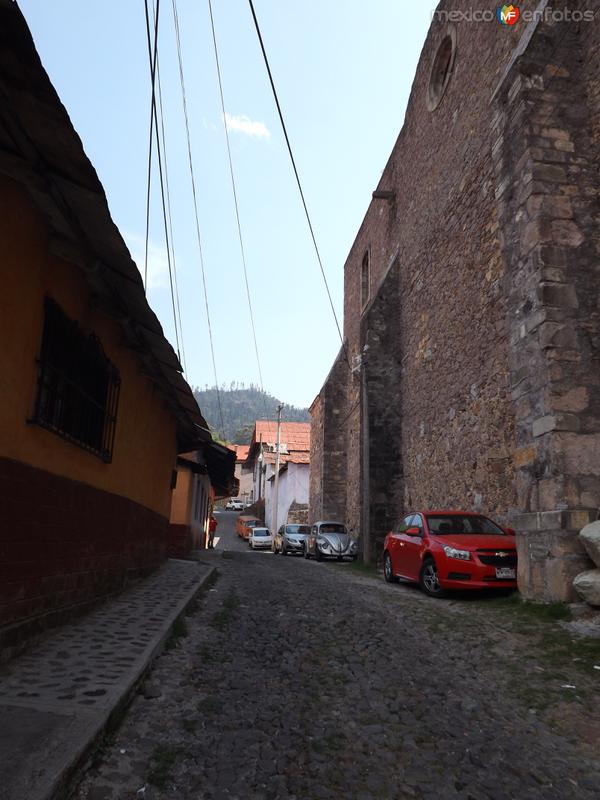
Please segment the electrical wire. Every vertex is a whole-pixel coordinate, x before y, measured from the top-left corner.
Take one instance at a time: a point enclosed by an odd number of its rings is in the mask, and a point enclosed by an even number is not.
[[[160,0],[157,0],[154,30],[154,50],[152,50],[150,34],[150,23],[148,5],[148,0],[145,0],[147,39],[151,78],[153,88],[151,101],[154,123],[161,195],[164,229],[167,253],[167,258],[173,315],[178,358],[181,362],[180,347],[172,269],[166,207],[166,203],[160,138],[159,133],[155,90],[156,68],[158,53],[158,33]]]
[[[160,61],[157,54],[156,61],[156,76],[158,92],[162,146],[164,158],[166,197],[167,201],[167,213],[171,247],[171,255],[173,266],[173,272],[175,288],[175,293],[179,326],[184,372],[187,373],[187,369],[184,340],[180,303],[180,298],[178,284],[173,231],[168,170],[166,140],[165,134],[161,79],[160,74]],[[156,14],[156,9],[153,2],[154,13]]]
[[[258,345],[248,277],[245,252],[239,210],[235,177],[231,152],[229,133],[227,125],[221,72],[212,6],[212,0],[208,0],[208,5],[210,17],[213,45],[218,81],[223,123],[225,134],[231,182],[241,256],[246,293],[259,378],[265,412],[267,415],[266,397],[264,391],[264,386]]]
[[[144,289],[147,294],[148,259],[149,237],[151,184],[152,165],[154,113],[155,97],[155,69],[157,49],[158,25],[158,14],[155,14],[154,27],[154,55],[151,59],[151,101],[148,152],[147,181],[146,214],[145,250],[144,271]],[[145,0],[145,7],[146,25],[149,53],[153,52],[150,40],[150,24],[148,4],[147,0]]]
[[[252,0],[249,0],[249,4],[272,90],[282,128],[305,213],[313,243],[322,276],[340,340],[346,357],[347,367],[351,369],[349,357],[338,320],[321,257],[307,205],[295,161],[273,78],[262,36]]]
[[[175,30],[183,108],[186,132],[188,157],[195,216],[195,220],[205,304],[210,347],[213,366],[221,427],[221,431],[224,431],[223,413],[218,381],[212,329],[210,315],[206,278],[199,221],[198,206],[191,143],[185,86],[179,23],[176,0],[172,0],[173,17]]]

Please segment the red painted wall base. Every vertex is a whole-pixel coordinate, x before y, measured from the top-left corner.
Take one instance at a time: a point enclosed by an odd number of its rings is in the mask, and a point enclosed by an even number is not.
[[[168,519],[128,499],[35,468],[12,460],[0,458],[0,649],[14,649],[24,640],[68,619],[102,599],[121,590],[128,581],[151,572],[167,557]]]

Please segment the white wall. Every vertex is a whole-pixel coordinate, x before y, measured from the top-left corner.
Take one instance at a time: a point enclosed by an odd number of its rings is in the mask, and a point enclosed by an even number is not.
[[[290,462],[286,470],[280,475],[279,482],[277,520],[277,528],[286,523],[290,507],[293,502],[302,503],[309,503],[309,480],[310,466],[306,464],[295,464]],[[267,481],[267,490],[265,498],[265,519],[267,527],[273,531],[274,519],[274,480]]]

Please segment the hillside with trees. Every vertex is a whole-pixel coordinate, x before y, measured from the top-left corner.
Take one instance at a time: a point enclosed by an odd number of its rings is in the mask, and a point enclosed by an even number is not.
[[[214,430],[220,439],[238,444],[249,444],[256,420],[277,419],[277,407],[280,401],[275,397],[252,384],[248,387],[241,383],[233,382],[228,386],[222,385],[217,393],[216,387],[194,388],[194,395],[206,420],[212,430]],[[299,422],[310,422],[308,409],[285,405],[282,414],[282,421]],[[223,427],[220,418],[218,396],[220,397],[223,419]]]

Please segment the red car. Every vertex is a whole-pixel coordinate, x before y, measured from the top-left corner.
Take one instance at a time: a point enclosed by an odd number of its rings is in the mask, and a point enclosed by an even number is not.
[[[438,597],[451,589],[517,588],[517,555],[514,529],[503,528],[481,514],[459,511],[436,510],[410,514],[405,517],[396,529],[387,534],[384,544],[384,574],[387,582],[397,582],[400,578],[417,582],[428,595]]]

